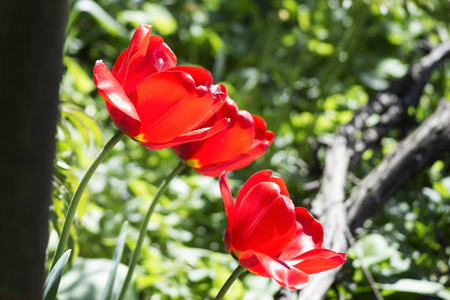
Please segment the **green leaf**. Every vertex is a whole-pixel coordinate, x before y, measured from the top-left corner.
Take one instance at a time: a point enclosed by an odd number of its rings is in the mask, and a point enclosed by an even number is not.
[[[67,73],[73,76],[74,80],[73,84],[76,90],[84,94],[87,94],[91,92],[96,88],[91,78],[76,60],[70,57],[66,56],[64,59],[64,63],[67,68]]]
[[[96,121],[84,112],[81,108],[74,104],[69,102],[63,102],[61,105],[61,114],[62,118],[70,121],[73,125],[81,134],[85,143],[88,144],[89,142],[89,135],[92,134],[94,141],[98,144],[102,144],[101,132],[99,127]]]
[[[65,140],[67,143],[70,149],[72,149],[74,148],[71,136],[69,130],[65,121],[66,120],[61,119],[59,123],[58,124],[58,128],[60,129],[64,136]]]
[[[129,187],[133,194],[141,198],[145,201],[141,202],[141,207],[144,212],[146,211],[148,204],[152,201],[155,194],[157,190],[157,187],[146,181],[142,180],[133,180],[129,182]],[[163,207],[169,204],[171,201],[167,196],[163,195],[160,200],[159,204],[163,206]]]
[[[389,87],[389,83],[388,81],[384,79],[379,77],[375,72],[371,71],[364,71],[359,74],[359,78],[361,81],[363,83],[370,88],[376,90],[383,90],[388,88]]]
[[[99,24],[101,26],[110,34],[114,36],[118,36],[120,37],[127,38],[128,34],[126,29],[104,10],[100,5],[93,1],[89,0],[81,0],[77,1],[74,7],[73,16],[71,16],[71,19],[74,19],[76,15],[80,12],[86,12],[90,14]]]
[[[110,271],[107,283],[102,295],[101,299],[106,300],[111,299],[112,292],[118,266],[119,266],[120,262],[123,252],[126,240],[128,223],[126,220],[122,226],[117,242],[117,243],[113,257],[111,271]]]
[[[164,6],[159,4],[151,3],[143,3],[141,10],[135,11],[130,10],[126,10],[122,12],[118,15],[119,20],[123,22],[128,22],[137,27],[141,24],[152,24],[155,28],[161,35],[165,36],[169,35],[173,33],[177,30],[177,22],[169,10]]]
[[[333,54],[335,50],[335,48],[332,44],[324,42],[322,42],[316,39],[311,39],[308,43],[308,47],[311,51],[316,53],[321,56],[327,56]]]
[[[383,235],[373,233],[375,234],[370,234],[363,237],[356,242],[355,246],[351,247],[348,252],[349,256],[356,258],[356,253],[360,252],[359,253],[363,261],[366,266],[370,266],[381,262],[387,260],[395,253],[396,249],[389,245],[387,241]],[[353,263],[354,267],[358,267],[362,264],[357,258]]]
[[[62,255],[48,276],[45,282],[44,287],[44,293],[43,300],[52,300],[56,299],[56,297],[59,286],[64,269],[69,258],[72,250],[70,248]]]
[[[443,299],[450,300],[450,292],[440,283],[422,280],[406,279],[401,279],[391,284],[380,284],[380,288],[387,290],[396,290],[394,291],[413,293],[428,295],[437,295]]]
[[[304,32],[308,32],[310,30],[311,24],[311,15],[310,8],[306,5],[299,5],[298,8],[298,22],[299,26]]]
[[[383,60],[377,65],[376,72],[380,77],[384,78],[388,76],[391,76],[395,78],[399,78],[405,75],[408,70],[408,69],[407,65],[402,63],[400,60],[393,58],[387,58]]]
[[[112,264],[111,260],[107,259],[89,259],[81,257],[78,257],[72,265],[71,269],[67,271],[61,281],[60,287],[58,295],[58,300],[86,300],[99,299],[101,296],[107,282]],[[118,292],[117,286],[120,288],[127,272],[127,267],[121,263],[118,267],[114,285],[114,293]],[[129,288],[125,297],[125,299],[137,299],[135,292],[132,288]]]

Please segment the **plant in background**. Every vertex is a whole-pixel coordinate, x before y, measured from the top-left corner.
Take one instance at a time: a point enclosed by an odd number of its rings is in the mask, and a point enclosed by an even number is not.
[[[243,110],[239,110],[237,105],[231,98],[227,97],[225,103],[220,110],[207,121],[203,126],[208,127],[220,120],[226,118],[230,119],[230,124],[226,129],[211,137],[200,141],[182,144],[172,148],[178,156],[196,171],[205,176],[219,176],[224,170],[226,172],[239,169],[248,165],[257,158],[264,154],[267,149],[273,141],[274,137],[273,132],[265,130],[267,127],[265,121],[260,117]]]
[[[235,203],[231,193],[226,175],[224,173],[220,178],[220,188],[224,203],[227,217],[227,229],[225,235],[225,246],[232,256],[239,261],[240,265],[226,283],[216,299],[221,299],[234,280],[246,269],[259,276],[270,277],[277,281],[281,286],[293,289],[300,289],[306,286],[309,280],[309,275],[335,268],[343,264],[346,260],[345,254],[321,248],[323,240],[323,232],[321,224],[304,208],[295,207],[289,196],[286,186],[282,178],[272,176],[272,171],[260,171],[255,174],[243,185],[238,194]]]

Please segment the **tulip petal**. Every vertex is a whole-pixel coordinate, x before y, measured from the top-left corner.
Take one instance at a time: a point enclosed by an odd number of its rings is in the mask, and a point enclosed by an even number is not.
[[[141,123],[140,119],[132,102],[125,93],[122,87],[103,62],[100,60],[96,62],[94,69],[94,84],[98,87],[99,93],[106,101],[108,110],[116,126],[127,135],[132,137],[138,135],[139,128]]]
[[[174,152],[184,161],[198,160],[199,161],[201,160],[200,156],[195,154],[204,146],[208,147],[208,140],[204,139],[196,142],[188,143],[173,147]],[[236,116],[238,112],[238,108],[236,104],[228,96],[223,104],[223,105],[218,112],[217,112],[204,123],[199,127],[209,127],[213,126],[216,122],[222,118],[230,118],[230,124],[232,119]],[[202,160],[202,164],[198,163],[201,166],[205,165]],[[222,172],[221,171],[215,176],[219,176]]]
[[[222,117],[226,117],[231,119],[231,123],[229,127],[213,137],[193,143],[188,143],[174,147],[174,151],[183,161],[196,163],[189,165],[198,172],[206,176],[219,176],[223,170],[227,172],[245,167],[265,152],[274,139],[274,135],[271,131],[266,131],[266,125],[263,119],[255,115],[251,115],[245,111],[239,111],[237,105],[231,98],[227,97],[226,101],[217,113],[201,126],[209,126]],[[282,189],[281,194],[288,196],[288,192],[282,179],[273,177],[273,181],[270,177],[267,181],[272,181],[278,183]]]
[[[183,72],[187,73],[191,76],[195,83],[197,95],[202,98],[206,93],[211,93],[212,99],[212,104],[211,109],[209,114],[205,116],[204,120],[207,120],[215,114],[223,105],[226,100],[227,96],[226,88],[221,84],[212,85],[213,80],[210,73],[206,69],[198,67],[190,66],[176,66],[166,71],[171,72]]]
[[[197,86],[204,86],[208,88],[210,88],[213,82],[210,72],[205,69],[200,67],[188,66],[177,66],[167,71],[175,71],[180,72],[178,71],[184,72],[190,74],[196,83]]]
[[[248,250],[252,250],[264,253],[273,256],[279,254],[291,241],[294,237],[296,229],[295,214],[295,208],[291,199],[279,194],[280,190],[277,184],[270,182],[263,182],[254,186],[243,198],[239,207],[235,206],[235,213],[233,227],[231,237],[231,249],[236,252]]]
[[[254,256],[258,261],[260,263],[255,264],[253,258],[253,266],[248,265],[249,260],[246,261],[240,257],[240,261],[242,265],[248,269],[253,273],[261,276],[270,277],[277,281],[282,287],[286,287],[290,289],[297,290],[304,288],[308,284],[309,280],[309,275],[298,269],[290,266],[279,260],[273,258],[265,254],[259,252],[253,251]]]
[[[143,140],[152,144],[164,144],[181,135],[195,128],[201,123],[205,121],[205,117],[210,113],[212,105],[212,94],[208,93],[201,97],[198,96],[193,78],[188,73],[182,72],[159,72],[148,77],[137,86],[135,91],[131,97],[132,101],[136,104],[136,109],[139,113],[142,121],[141,130]]]
[[[221,84],[215,84],[217,85],[213,85],[210,87],[210,91],[212,95],[213,101],[213,105],[209,116],[207,116],[207,119],[213,116],[223,105],[227,97],[227,92],[225,87]]]
[[[226,176],[225,172],[223,172],[219,179],[220,190],[224,203],[225,212],[227,217],[227,221],[232,221],[229,223],[232,223],[234,216],[235,211],[234,208],[234,200],[232,196],[227,177]]]
[[[235,257],[235,256],[232,252],[230,246],[230,242],[231,242],[230,238],[230,234],[228,230],[226,230],[224,238],[224,244],[228,252],[233,255],[233,257],[237,259],[237,257]]]
[[[262,182],[267,181],[268,177],[269,179],[273,171],[267,170],[263,170],[256,173],[249,178],[244,184],[240,190],[237,196],[236,201],[236,207],[239,207],[240,203],[241,202],[243,198],[253,186]]]
[[[117,79],[119,83],[124,86],[124,90],[126,91],[127,95],[130,95],[136,84],[133,85],[132,90],[128,90],[130,86],[127,81],[129,74],[133,75],[133,67],[130,66],[130,61],[135,61],[136,63],[136,58],[143,58],[147,49],[149,43],[152,26],[151,25],[141,24],[136,30],[133,35],[132,39],[128,48],[124,50],[118,58],[113,68],[112,73]]]
[[[116,77],[117,80],[117,76],[118,70],[120,70],[124,62],[128,52],[128,48],[127,48],[120,54],[118,58],[117,58],[112,70],[112,74]],[[123,81],[123,79],[120,80]]]
[[[295,237],[289,245],[282,252],[279,257],[280,260],[286,261],[290,260],[294,257],[298,256],[305,252],[321,247],[323,240],[323,229],[320,223],[309,213],[307,209],[300,207],[295,208],[297,228],[296,232]]]
[[[304,253],[288,263],[291,264],[295,263],[294,267],[303,271],[308,274],[314,274],[320,272],[326,271],[337,267],[341,265],[346,261],[346,257],[345,253],[341,253],[335,252],[331,250],[325,249],[314,249]]]
[[[112,71],[112,74],[117,78],[119,82],[123,83],[123,80],[126,75],[128,68],[127,64],[129,63],[131,57],[135,55],[140,52],[143,56],[147,47],[152,27],[151,25],[142,24],[138,27],[134,33],[129,47],[128,47],[121,53],[117,59]],[[122,70],[122,66],[124,67]]]
[[[216,135],[218,133],[222,131],[228,127],[231,121],[227,118],[222,118],[212,124],[212,127],[202,127],[185,133],[181,135],[180,134],[180,139],[183,143],[192,142],[197,142],[195,141],[206,139]],[[177,137],[174,141],[178,139]]]
[[[165,71],[170,68],[174,67],[176,64],[176,57],[167,45],[164,43],[162,37],[151,35],[149,39],[149,43],[146,52],[143,56],[137,56],[137,54],[129,61],[127,76],[125,79],[124,87],[125,91],[131,93],[136,87],[140,83],[147,77],[157,72]]]
[[[228,180],[225,174],[226,173],[222,173],[219,180],[220,189],[221,193],[224,203],[225,212],[227,217],[227,229],[225,237],[225,245],[227,249],[231,254],[230,248],[230,244],[231,238],[230,238],[232,231],[235,211],[234,202],[229,186]]]
[[[120,83],[122,84],[127,95],[130,95],[138,84],[148,76],[157,72],[164,71],[175,66],[176,64],[176,57],[167,45],[163,43],[163,39],[159,36],[154,35],[150,35],[151,31],[151,26],[147,25],[141,25],[136,29],[129,47],[118,58],[112,72]]]
[[[273,132],[269,131],[267,131],[266,123],[265,123],[264,119],[256,115],[252,115],[253,121],[254,119],[255,129],[255,144],[259,144],[261,140],[262,141],[267,141],[269,145],[273,142],[275,136]],[[253,145],[252,147],[256,146],[257,145]]]
[[[253,250],[248,250],[244,251],[239,252],[238,258],[240,265],[244,267],[254,274],[260,276],[267,277],[271,277],[270,275],[263,266]]]
[[[183,134],[179,136],[168,142],[161,144],[153,144],[148,142],[138,141],[146,148],[152,150],[157,150],[171,147],[175,147],[179,145],[209,138],[210,137],[227,128],[229,120],[225,118],[215,123],[211,127],[196,129]]]
[[[267,141],[263,141],[249,151],[244,153],[233,159],[222,163],[218,163],[210,166],[207,165],[194,169],[202,175],[215,177],[220,175],[224,171],[228,172],[231,171],[243,168],[247,166],[257,158],[264,154],[268,147],[269,147],[269,143]],[[283,194],[283,192],[280,193]]]
[[[237,115],[233,118],[228,128],[213,136],[204,142],[202,146],[192,158],[200,158],[200,165],[209,165],[216,164],[230,160],[249,150],[251,148],[255,135],[254,123],[250,113],[243,111],[239,111]]]
[[[259,139],[263,139],[265,136],[265,134],[267,127],[265,120],[261,117],[257,115],[252,115],[255,123],[257,134],[257,138]]]
[[[149,42],[152,26],[146,24],[142,24],[136,29],[130,42],[130,46],[127,49],[127,54],[124,60],[128,63],[135,58],[144,56],[146,52]]]
[[[280,188],[280,194],[285,195],[283,196],[289,197],[289,193],[287,189],[286,185],[284,181],[281,177],[271,176],[267,181],[276,183]]]
[[[165,71],[176,66],[177,62],[177,58],[168,45],[164,43],[162,37],[151,35],[149,45],[147,49],[147,53],[142,63],[138,69],[138,71],[143,72],[148,68],[147,64],[151,64],[152,67],[158,72]],[[148,55],[149,52],[152,55]]]

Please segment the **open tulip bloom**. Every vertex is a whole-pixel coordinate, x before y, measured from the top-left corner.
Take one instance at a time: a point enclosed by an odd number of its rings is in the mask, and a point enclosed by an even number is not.
[[[286,186],[282,178],[271,176],[272,171],[261,171],[254,174],[243,186],[239,192],[235,203],[231,194],[226,176],[222,174],[220,178],[220,189],[224,201],[227,218],[227,228],[225,236],[225,245],[230,254],[239,261],[240,265],[256,275],[273,278],[282,286],[291,289],[301,289],[306,286],[309,280],[309,275],[335,268],[343,264],[346,260],[345,254],[321,248],[323,239],[323,230],[321,225],[305,208],[295,207],[289,196]]]
[[[239,110],[237,105],[231,98],[227,97],[226,101],[219,111],[206,122],[204,126],[209,127],[220,120],[225,118],[230,120],[230,124],[227,128],[212,136],[203,140],[184,144],[173,147],[173,149],[178,156],[190,166],[198,172],[206,176],[219,176],[223,170],[227,172],[245,167],[265,152],[274,139],[274,134],[270,131],[266,131],[266,122],[260,117],[243,110]]]
[[[105,101],[109,113],[116,126],[125,134],[138,142],[148,149],[157,150],[188,142],[200,140],[208,137],[227,127],[229,121],[225,118],[221,119],[207,127],[197,128],[218,111],[226,99],[226,89],[221,84],[213,85],[210,73],[203,68],[183,66],[176,66],[177,58],[160,36],[150,35],[151,25],[140,25],[134,34],[129,47],[119,56],[111,72],[101,60],[97,61],[94,68],[94,82]]]

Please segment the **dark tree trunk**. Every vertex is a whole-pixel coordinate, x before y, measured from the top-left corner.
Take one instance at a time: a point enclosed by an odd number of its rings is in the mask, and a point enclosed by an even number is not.
[[[33,300],[42,298],[45,275],[45,254],[47,243],[49,206],[51,202],[51,178],[55,149],[55,136],[59,97],[58,93],[62,72],[62,54],[67,7],[66,0],[37,0],[29,1],[16,0],[0,2],[0,126],[2,134],[0,149],[0,299],[14,300],[19,299]]]

